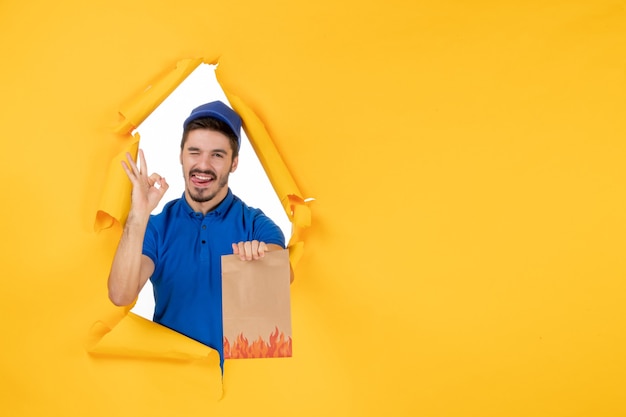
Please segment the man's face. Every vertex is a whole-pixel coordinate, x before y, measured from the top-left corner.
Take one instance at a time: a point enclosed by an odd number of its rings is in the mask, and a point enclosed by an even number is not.
[[[228,137],[219,132],[206,129],[197,129],[189,132],[180,156],[184,176],[187,201],[195,211],[206,212],[216,206],[227,195],[228,189],[227,185],[229,174],[235,171],[238,161],[237,157],[233,159],[231,145]]]

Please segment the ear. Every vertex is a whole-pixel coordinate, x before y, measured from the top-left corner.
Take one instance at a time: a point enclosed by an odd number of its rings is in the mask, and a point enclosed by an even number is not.
[[[182,161],[182,152],[183,154],[182,148],[179,155],[179,159],[181,166],[183,162]]]
[[[232,162],[230,172],[233,173],[234,173],[237,168],[238,164],[238,156],[237,156],[235,157],[234,157]]]

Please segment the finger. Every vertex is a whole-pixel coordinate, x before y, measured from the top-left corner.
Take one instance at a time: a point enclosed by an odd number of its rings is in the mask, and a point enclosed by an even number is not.
[[[139,174],[139,172],[135,162],[132,156],[128,151],[126,154],[127,162],[128,160],[128,165],[132,172],[134,176],[138,176]]]
[[[264,257],[266,252],[270,251],[269,250],[265,242],[259,242],[259,250],[258,248],[259,257]]]
[[[245,259],[247,260],[251,260],[253,259],[252,250],[252,243],[249,241],[245,241],[243,247],[244,245]]]
[[[160,177],[159,183],[160,185],[161,196],[162,194],[163,196],[168,189],[169,187],[169,185],[164,177]]]
[[[140,148],[138,157],[140,164],[140,172],[145,175],[147,175],[148,171],[147,168],[147,164],[142,150]]]
[[[259,241],[255,240],[254,239],[251,243],[251,251],[253,259],[259,259]]]
[[[159,187],[161,187],[161,182],[162,178],[159,174],[155,173],[152,173],[148,178],[148,184],[151,186],[155,186],[153,185],[158,184]]]
[[[159,176],[159,179],[155,181],[154,187],[157,191],[159,196],[159,200],[161,200],[169,187],[169,186],[165,180],[165,178]]]
[[[232,243],[233,254],[236,255],[240,254],[239,253],[239,247],[237,243]]]
[[[134,188],[136,186],[137,182],[137,177],[134,172],[132,168],[132,165],[127,164],[125,161],[121,161],[121,164],[128,178],[131,182]]]
[[[236,244],[237,248],[237,253],[242,261],[244,261],[246,260],[246,256],[245,251],[244,242],[239,242]]]
[[[129,178],[132,182],[132,180],[134,176],[131,170],[131,169],[125,161],[121,161],[121,164],[126,174]]]

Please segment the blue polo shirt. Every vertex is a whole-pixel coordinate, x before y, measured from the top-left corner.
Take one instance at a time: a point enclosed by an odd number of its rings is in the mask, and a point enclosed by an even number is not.
[[[156,266],[150,279],[153,285],[155,301],[154,321],[218,350],[223,363],[223,344],[221,256],[233,253],[231,243],[256,240],[285,247],[285,238],[280,228],[259,209],[249,207],[229,190],[226,197],[217,207],[205,215],[193,211],[183,196],[166,204],[160,214],[151,216],[147,227],[143,245],[143,254],[151,258]]]

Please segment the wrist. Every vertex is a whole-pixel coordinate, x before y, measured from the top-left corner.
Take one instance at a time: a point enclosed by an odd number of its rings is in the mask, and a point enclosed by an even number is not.
[[[147,225],[148,221],[150,217],[150,212],[137,211],[131,207],[131,209],[128,214],[127,222],[125,223],[132,225],[143,226]]]

